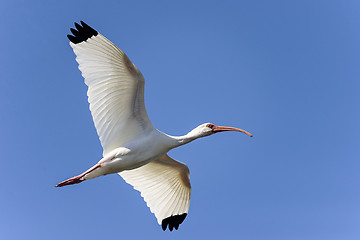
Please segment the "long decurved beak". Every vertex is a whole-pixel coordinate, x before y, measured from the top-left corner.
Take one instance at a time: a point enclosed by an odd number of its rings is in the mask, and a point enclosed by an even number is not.
[[[233,127],[219,126],[214,125],[214,127],[212,129],[213,132],[216,133],[226,131],[236,131],[244,133],[251,137],[253,137],[253,135],[246,131],[238,128]]]

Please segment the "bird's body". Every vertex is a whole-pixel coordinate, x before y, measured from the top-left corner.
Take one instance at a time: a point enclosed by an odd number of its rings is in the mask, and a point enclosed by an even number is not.
[[[100,168],[84,176],[84,179],[89,179],[97,177],[108,174],[121,172],[125,170],[130,170],[139,167],[148,163],[153,160],[158,158],[167,153],[170,149],[169,138],[157,130],[153,130],[150,133],[143,136],[138,139],[131,142],[127,143],[120,147],[115,149],[106,155],[98,162],[102,164],[104,169]]]
[[[173,228],[177,229],[179,225],[185,218],[189,208],[191,189],[188,166],[169,157],[166,153],[171,149],[190,142],[201,137],[208,136],[217,132],[228,131],[238,131],[253,136],[245,131],[237,128],[216,126],[210,123],[202,124],[183,136],[170,136],[156,129],[152,124],[147,115],[144,102],[144,77],[138,69],[123,52],[108,40],[82,21],[80,25],[75,23],[77,30],[70,29],[74,36],[68,34],[70,45],[76,54],[78,63],[88,89],[88,98],[92,115],[103,149],[103,158],[95,165],[83,173],[60,183],[56,186],[60,187],[77,183],[104,175],[118,173],[128,183],[141,192],[151,211],[155,214],[164,231],[169,225],[170,232]]]
[[[84,179],[89,179],[97,177],[104,175],[121,172],[125,170],[131,170],[137,168],[146,164],[162,156],[168,152],[168,151],[177,146],[182,145],[181,138],[179,139],[165,134],[154,128],[152,131],[142,136],[135,140],[125,144],[122,146],[113,150],[103,157],[99,162],[103,168],[99,168],[85,175],[84,174]]]

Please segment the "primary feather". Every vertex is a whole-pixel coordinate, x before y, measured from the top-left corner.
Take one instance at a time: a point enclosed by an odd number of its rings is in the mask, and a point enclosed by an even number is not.
[[[76,24],[77,30],[74,38],[69,37],[70,41],[75,40],[69,44],[73,49],[82,75],[85,79],[85,83],[88,87],[88,99],[93,120],[103,148],[103,154],[104,156],[112,150],[125,144],[133,140],[154,128],[148,117],[145,107],[144,100],[144,77],[138,69],[130,60],[127,55],[107,39],[99,33],[94,34],[95,30],[90,31],[88,26],[83,24],[83,28]],[[88,35],[89,38],[85,39]]]

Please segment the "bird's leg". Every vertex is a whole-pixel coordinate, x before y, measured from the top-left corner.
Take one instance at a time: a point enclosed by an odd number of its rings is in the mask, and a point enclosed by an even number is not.
[[[56,185],[56,187],[60,187],[68,185],[76,184],[81,182],[85,180],[81,177],[83,177],[82,175],[78,175],[78,176],[73,177],[66,180]]]
[[[77,184],[85,180],[84,177],[87,174],[91,172],[100,167],[101,167],[101,163],[98,163],[91,168],[83,173],[79,175],[68,179],[56,185],[56,187],[60,187],[68,185]]]

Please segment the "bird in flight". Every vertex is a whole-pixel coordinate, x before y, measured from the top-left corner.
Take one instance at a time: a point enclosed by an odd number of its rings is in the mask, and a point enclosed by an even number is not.
[[[88,87],[87,95],[93,120],[103,149],[103,158],[95,165],[81,174],[66,180],[56,185],[58,187],[75,184],[104,175],[117,173],[129,184],[139,191],[164,231],[168,228],[171,231],[178,228],[187,215],[189,209],[191,190],[189,170],[186,165],[173,159],[166,154],[169,150],[188,143],[196,139],[225,131],[236,131],[244,133],[252,137],[247,131],[233,127],[217,126],[211,123],[202,124],[183,136],[173,136],[165,134],[154,127],[147,114],[144,102],[144,77],[137,67],[132,63],[126,54],[106,38],[81,20],[80,24],[75,23],[76,29],[70,28],[72,35],[67,35],[83,76]]]

